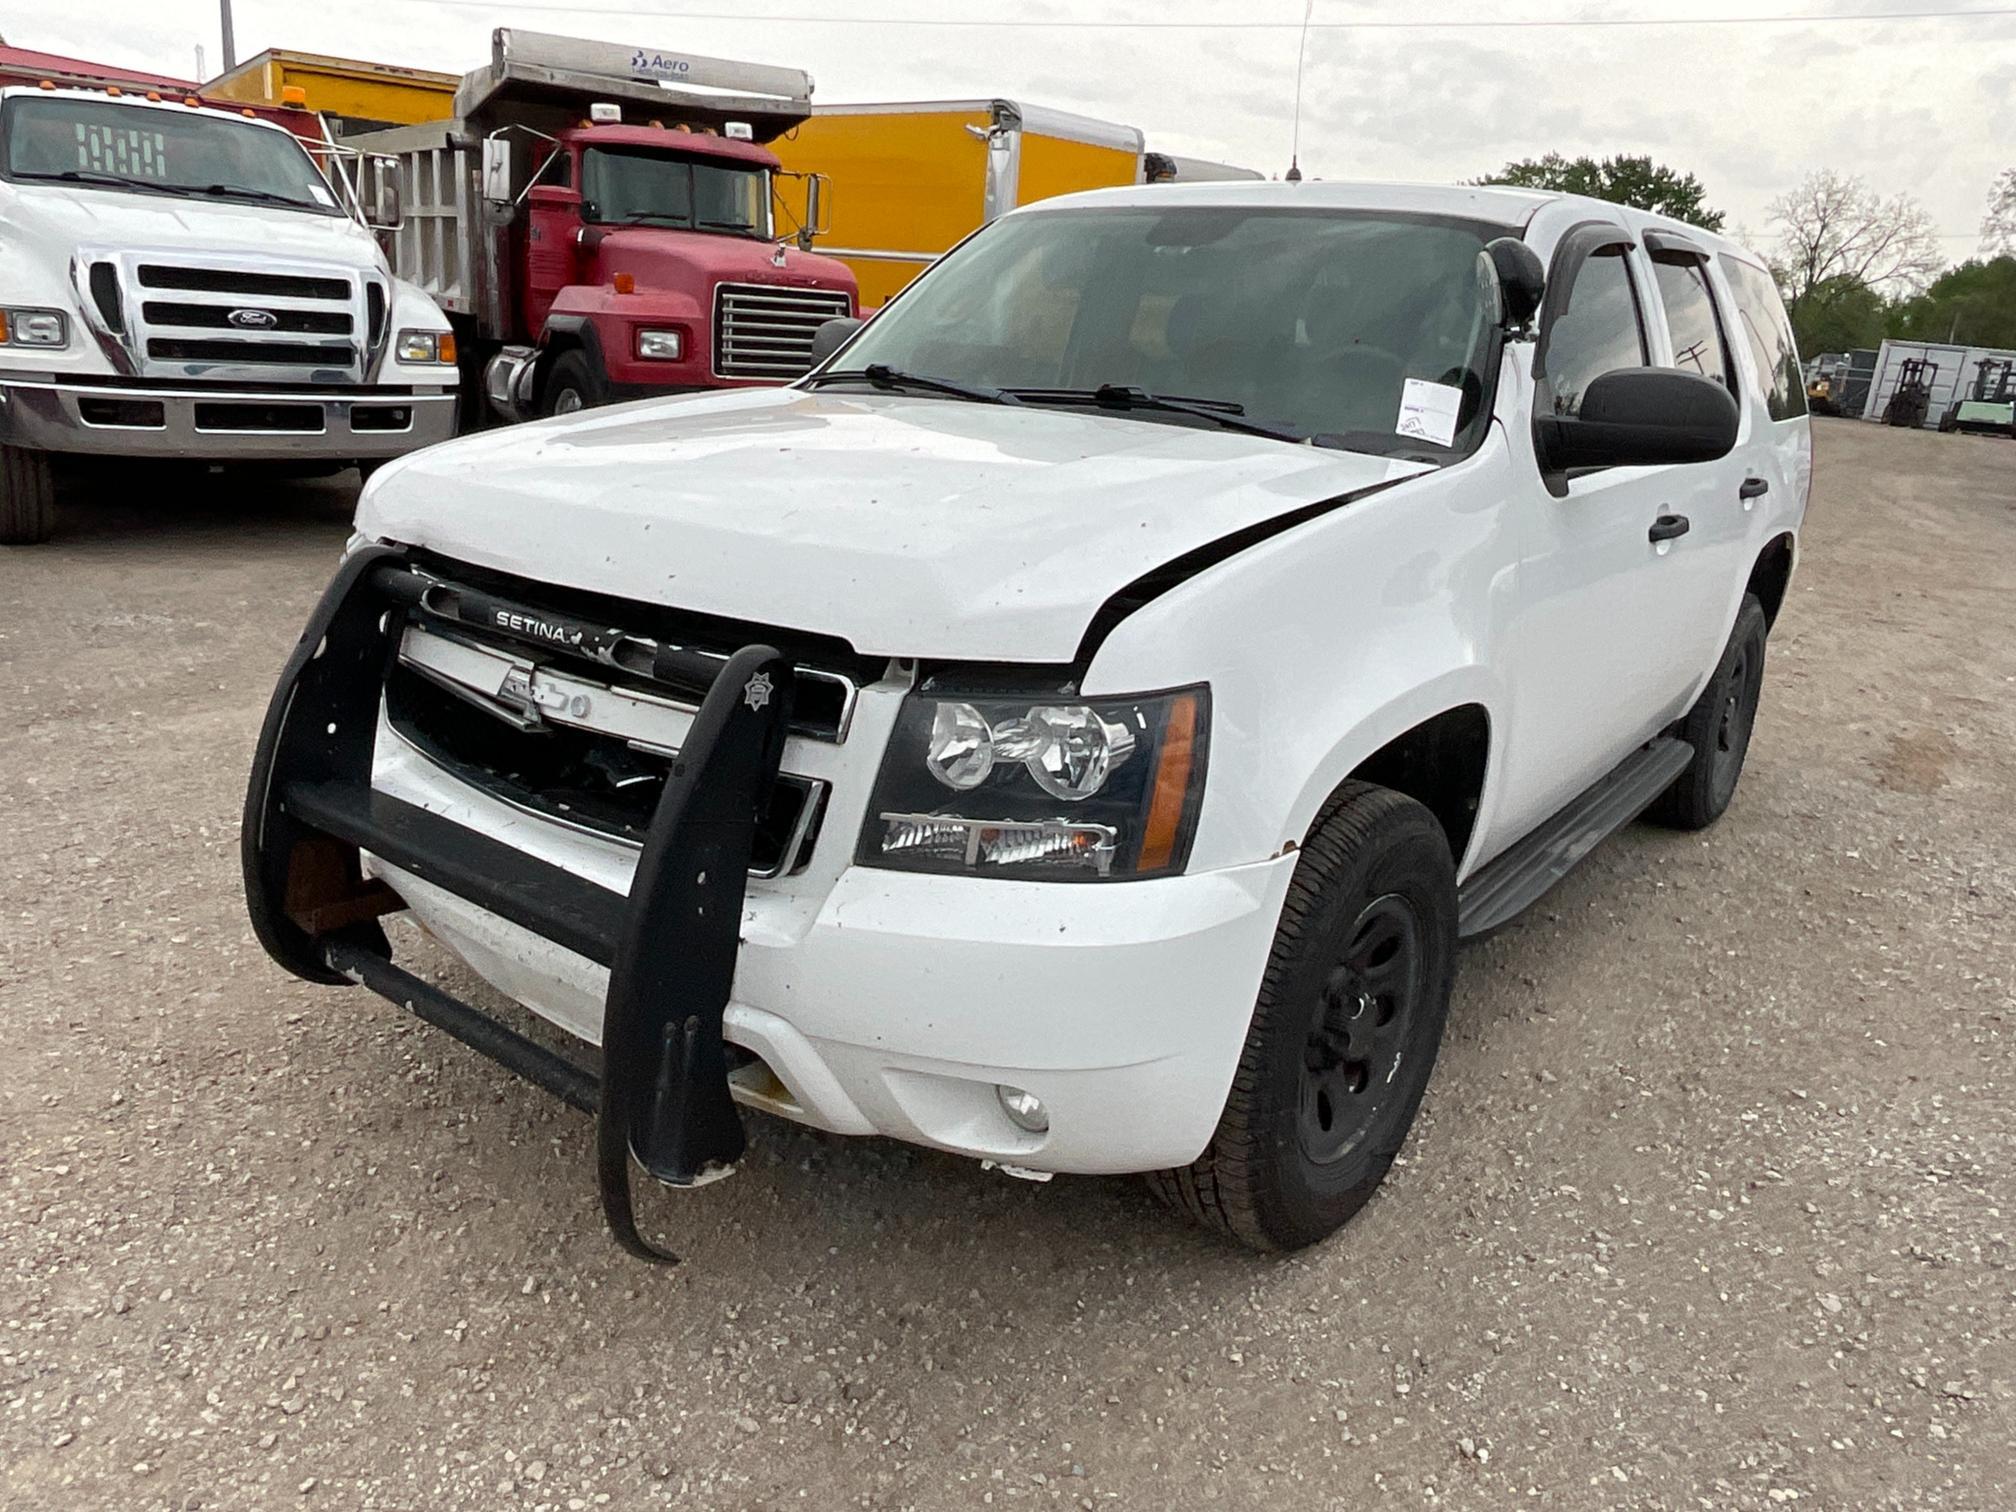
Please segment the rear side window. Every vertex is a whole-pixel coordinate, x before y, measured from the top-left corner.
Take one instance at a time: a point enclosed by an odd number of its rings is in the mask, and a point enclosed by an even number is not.
[[[1672,345],[1674,366],[1710,378],[1734,390],[1734,368],[1706,276],[1706,268],[1697,257],[1661,255],[1655,257],[1654,267]]]
[[[1726,254],[1720,256],[1721,267],[1734,295],[1738,319],[1755,360],[1769,414],[1774,421],[1795,418],[1807,412],[1803,378],[1793,334],[1774,280],[1765,270]]]
[[[1554,415],[1575,416],[1589,383],[1606,372],[1647,365],[1648,358],[1637,296],[1623,247],[1610,247],[1595,252],[1584,261],[1574,275],[1567,306],[1558,313],[1548,330],[1544,380]]]

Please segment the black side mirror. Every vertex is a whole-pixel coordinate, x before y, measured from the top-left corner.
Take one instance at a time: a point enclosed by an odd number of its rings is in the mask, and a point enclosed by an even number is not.
[[[865,324],[863,320],[851,317],[837,317],[824,322],[814,330],[810,351],[810,363],[815,368],[823,363],[851,339],[856,332]]]
[[[1536,422],[1536,446],[1543,469],[1553,472],[1603,467],[1683,464],[1713,461],[1727,455],[1735,445],[1740,420],[1736,402],[1726,387],[1705,377],[1669,369],[1629,368],[1604,373],[1587,384],[1576,416],[1540,416]]]
[[[1507,236],[1492,240],[1485,248],[1499,283],[1505,323],[1510,328],[1524,327],[1533,319],[1541,304],[1546,288],[1546,272],[1538,256],[1523,240]]]

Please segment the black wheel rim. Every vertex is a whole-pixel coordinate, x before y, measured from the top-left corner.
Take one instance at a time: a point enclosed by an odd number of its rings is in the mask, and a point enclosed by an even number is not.
[[[1320,984],[1304,1054],[1297,1122],[1298,1140],[1307,1159],[1327,1166],[1348,1157],[1361,1146],[1387,1103],[1408,1047],[1408,1038],[1421,998],[1424,957],[1422,924],[1414,905],[1398,894],[1387,894],[1370,901],[1348,928],[1341,956]]]

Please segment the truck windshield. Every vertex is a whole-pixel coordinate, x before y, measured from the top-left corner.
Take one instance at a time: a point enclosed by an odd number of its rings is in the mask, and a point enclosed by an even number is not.
[[[1102,405],[1144,422],[1210,425],[1205,406],[1330,446],[1445,462],[1472,451],[1487,424],[1498,301],[1482,246],[1505,228],[1478,222],[1386,212],[1247,207],[1140,207],[1044,211],[1004,218],[928,271],[861,332],[823,381],[873,367],[1008,392],[1028,403]],[[1178,398],[1196,402],[1187,410],[1156,402]]]
[[[584,154],[582,191],[585,217],[598,224],[668,226],[769,237],[768,172],[760,166],[699,161],[647,150],[589,148]]]
[[[148,193],[259,204],[332,215],[340,213],[335,196],[300,145],[284,131],[209,114],[82,99],[18,97],[8,100],[0,117],[6,176],[15,181],[50,181],[90,190]]]

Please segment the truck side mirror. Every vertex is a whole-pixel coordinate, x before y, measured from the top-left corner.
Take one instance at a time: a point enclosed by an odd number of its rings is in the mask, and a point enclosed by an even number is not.
[[[815,369],[829,359],[861,329],[865,321],[850,317],[839,317],[825,321],[814,329],[810,350],[810,366]]]
[[[482,198],[493,204],[510,207],[515,199],[511,191],[511,148],[509,142],[501,137],[491,136],[483,139],[481,154],[481,172]]]
[[[399,164],[398,159],[382,155],[370,155],[363,160],[360,179],[365,189],[363,206],[367,225],[376,232],[396,232],[403,226],[403,210],[399,185]]]
[[[815,237],[827,234],[830,230],[830,182],[824,174],[815,172],[806,175],[806,191],[805,212],[797,239],[802,250],[810,251]]]
[[[1695,374],[1661,368],[1626,368],[1603,373],[1588,383],[1575,416],[1539,416],[1535,426],[1536,447],[1542,467],[1551,472],[1619,466],[1653,466],[1709,462],[1725,457],[1737,443],[1739,410],[1729,390],[1720,383]]]

